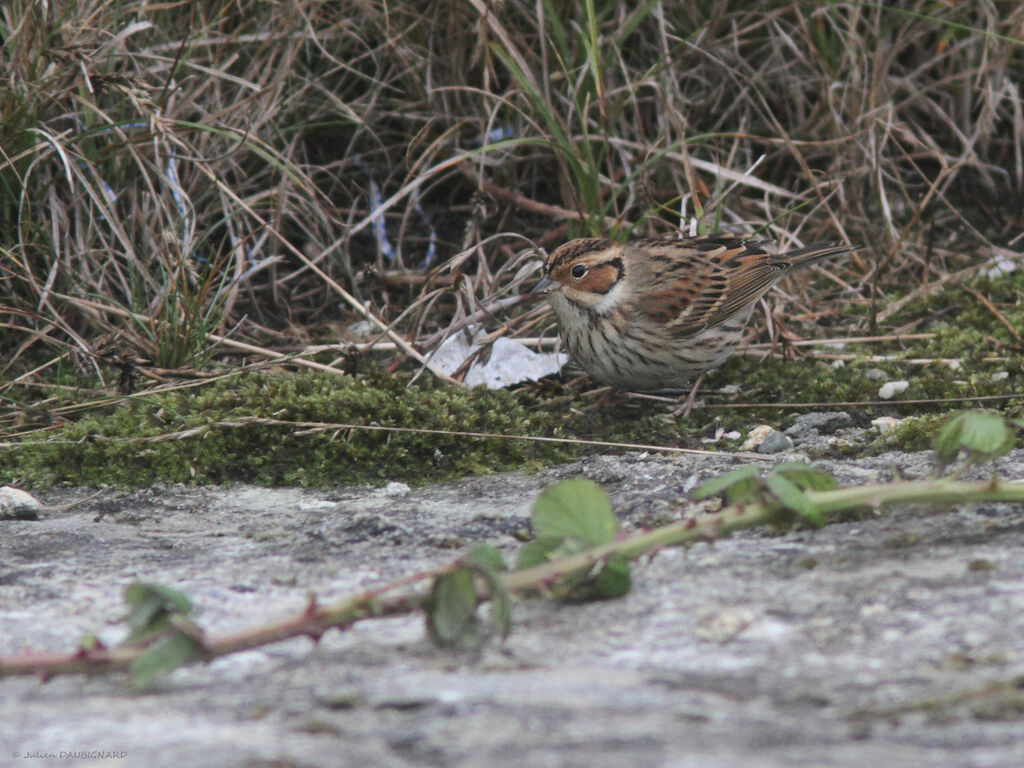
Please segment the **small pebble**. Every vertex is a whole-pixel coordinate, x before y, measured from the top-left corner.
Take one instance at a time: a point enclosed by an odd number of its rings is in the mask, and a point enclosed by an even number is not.
[[[382,490],[382,495],[389,497],[401,497],[409,494],[411,490],[409,486],[404,483],[392,481],[388,483]]]
[[[843,368],[846,364],[844,360],[840,359],[832,361],[831,367],[835,369]]]
[[[1000,371],[993,374],[989,379],[993,382],[1001,381],[1007,379],[1009,376],[1009,372],[1005,371]]]
[[[909,388],[909,382],[904,380],[898,381],[890,381],[885,383],[878,391],[878,396],[882,399],[888,400],[905,391]]]
[[[693,634],[700,639],[724,643],[734,639],[755,622],[756,616],[752,611],[746,608],[727,608],[717,612],[707,611],[698,620],[697,626],[693,629]]]
[[[26,492],[11,486],[1,486],[0,491],[0,518],[9,518],[27,520],[33,520],[38,519],[38,513],[42,506],[40,502],[30,494]]]
[[[769,454],[778,453],[790,450],[794,447],[794,441],[788,436],[778,432],[772,432],[757,446],[756,451],[762,454]]]
[[[747,438],[741,446],[741,451],[753,451],[771,434],[775,432],[774,428],[768,425],[758,425],[751,429]]]
[[[783,432],[798,441],[812,434],[830,434],[842,427],[849,426],[852,422],[850,415],[844,411],[836,412],[814,412],[797,416],[793,425]]]
[[[884,371],[878,368],[870,368],[864,372],[864,377],[869,380],[873,381],[878,380],[883,380],[887,378],[888,374]]]

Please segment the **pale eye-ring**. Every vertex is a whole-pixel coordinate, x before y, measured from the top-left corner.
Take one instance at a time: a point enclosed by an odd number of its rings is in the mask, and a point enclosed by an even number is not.
[[[578,264],[573,266],[571,270],[571,274],[572,278],[578,280],[584,277],[588,270],[586,266],[582,264]]]

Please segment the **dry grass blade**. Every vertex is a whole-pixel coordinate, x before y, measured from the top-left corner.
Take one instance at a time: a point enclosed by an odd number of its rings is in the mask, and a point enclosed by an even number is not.
[[[842,323],[830,335],[886,335],[863,315],[865,300],[875,301],[873,322],[896,325],[907,304],[975,272],[993,252],[1009,264],[1018,258],[1024,161],[1020,73],[1024,67],[1024,8],[1017,3],[939,4],[916,0],[880,5],[626,3],[400,4],[314,1],[229,8],[202,3],[135,7],[108,0],[74,0],[57,7],[16,0],[0,16],[0,324],[5,376],[44,376],[65,353],[81,375],[103,379],[87,354],[105,339],[119,338],[123,354],[144,357],[167,369],[234,362],[224,337],[270,356],[286,336],[291,349],[325,349],[349,334],[429,370],[423,353],[455,330],[478,324],[494,335],[535,336],[546,318],[515,299],[531,276],[526,257],[493,233],[514,233],[546,248],[579,234],[657,235],[725,229],[768,234],[784,243],[845,238],[874,246],[828,268],[831,284],[806,278],[786,301],[810,307],[828,301]]]

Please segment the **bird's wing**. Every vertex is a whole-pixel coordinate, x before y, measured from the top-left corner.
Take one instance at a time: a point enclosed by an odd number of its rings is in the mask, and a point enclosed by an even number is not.
[[[745,309],[761,296],[778,280],[785,268],[755,242],[724,236],[670,241],[643,241],[649,255],[649,267],[639,287],[636,311],[663,325],[669,334],[677,338],[685,338],[722,323]]]

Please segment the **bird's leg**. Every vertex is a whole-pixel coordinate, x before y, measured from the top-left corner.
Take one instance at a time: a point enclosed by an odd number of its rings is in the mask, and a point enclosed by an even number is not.
[[[688,416],[694,407],[696,402],[696,397],[705,374],[701,373],[696,380],[688,396],[683,404],[672,411],[673,417],[684,416]]]
[[[613,387],[608,386],[604,386],[591,391],[587,394],[591,396],[599,395],[596,400],[583,408],[584,411],[599,410],[611,404],[618,403],[619,399]]]

